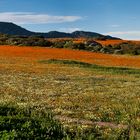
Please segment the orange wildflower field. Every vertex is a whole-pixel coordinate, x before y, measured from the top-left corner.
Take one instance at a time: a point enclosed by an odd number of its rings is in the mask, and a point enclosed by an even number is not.
[[[84,51],[75,50],[65,49],[49,48],[31,47],[25,47],[7,46],[1,46],[0,49],[0,57],[3,58],[10,58],[8,59],[15,58],[24,58],[24,60],[29,61],[33,60],[33,62],[37,62],[39,60],[58,59],[64,59],[75,60],[89,63],[94,64],[106,66],[110,66],[127,67],[136,68],[140,68],[140,56],[136,56],[120,55],[116,55],[106,54],[96,53]]]
[[[104,40],[106,41],[102,40],[104,41],[100,40],[97,40],[97,42],[101,43],[103,45],[114,45],[119,44],[125,42],[131,42],[135,44],[140,44],[140,41],[136,41],[128,40]]]
[[[138,40],[120,40],[122,39],[118,40],[112,40],[114,39],[110,40],[112,39],[106,40],[96,40],[95,38],[95,42],[96,41],[104,46],[109,45],[115,45],[125,42],[130,42],[135,44],[140,45],[140,41]],[[83,43],[87,41],[87,39],[85,38],[74,38],[76,39],[70,38],[51,38],[47,40],[54,42],[65,41],[73,41],[73,43]]]
[[[121,43],[129,41],[127,40],[104,40],[106,41],[102,40],[97,40],[97,42],[101,43],[103,45],[115,45]]]

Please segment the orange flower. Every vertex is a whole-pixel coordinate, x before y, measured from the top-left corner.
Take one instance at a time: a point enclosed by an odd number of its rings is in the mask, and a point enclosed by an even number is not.
[[[65,49],[50,48],[34,47],[25,47],[7,46],[0,46],[0,57],[17,58],[24,58],[24,59],[36,62],[39,60],[56,59],[65,59],[76,60],[84,62],[86,62],[99,65],[110,66],[131,67],[140,68],[140,56],[135,56],[117,55],[112,55],[108,54],[96,53],[84,51],[75,50]]]

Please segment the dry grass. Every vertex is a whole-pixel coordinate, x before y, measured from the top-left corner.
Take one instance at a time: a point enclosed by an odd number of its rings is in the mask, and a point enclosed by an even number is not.
[[[68,50],[64,49],[57,49],[43,48],[11,47],[5,46],[7,47],[0,47],[0,103],[11,102],[17,103],[20,106],[41,106],[42,108],[47,107],[51,108],[58,119],[66,126],[72,127],[72,129],[78,126],[82,129],[86,127],[93,127],[93,123],[94,124],[100,127],[106,127],[108,128],[101,132],[103,136],[108,137],[112,134],[112,129],[107,129],[111,127],[119,129],[119,131],[117,134],[121,132],[124,127],[129,126],[136,131],[138,136],[140,127],[140,114],[139,116],[140,108],[140,78],[139,73],[126,73],[122,69],[120,73],[115,73],[107,71],[107,69],[101,68],[97,69],[93,67],[87,68],[75,65],[68,65],[56,63],[44,63],[40,63],[40,60],[45,60],[44,62],[48,59],[70,59],[93,63],[102,65],[135,67],[140,68],[140,57],[119,56],[100,54],[93,53],[81,51]]]

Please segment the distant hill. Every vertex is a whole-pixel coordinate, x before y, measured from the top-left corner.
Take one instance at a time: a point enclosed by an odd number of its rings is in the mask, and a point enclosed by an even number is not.
[[[13,23],[5,22],[0,22],[0,33],[4,34],[13,35],[29,36],[34,34],[34,32],[31,32]]]
[[[29,31],[13,23],[7,22],[0,22],[0,33],[4,34],[13,35],[28,36],[34,35],[39,36],[37,35],[43,36],[47,38],[81,38],[79,37],[87,38],[102,39],[100,40],[109,39],[120,39],[115,37],[110,36],[106,36],[98,33],[93,32],[77,31],[71,33],[67,33],[63,32],[53,31],[46,33],[40,33]]]

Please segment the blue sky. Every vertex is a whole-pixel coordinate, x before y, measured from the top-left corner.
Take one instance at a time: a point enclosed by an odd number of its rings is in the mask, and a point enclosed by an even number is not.
[[[140,0],[0,0],[0,21],[13,22],[24,27],[29,30],[33,31],[46,32],[54,30],[67,32],[71,32],[76,30],[80,30],[91,31],[100,33],[107,34],[126,39],[135,39],[140,40]]]

